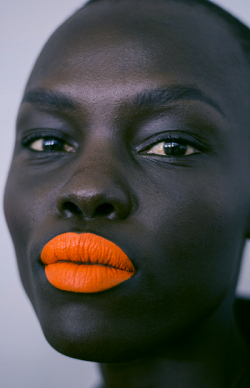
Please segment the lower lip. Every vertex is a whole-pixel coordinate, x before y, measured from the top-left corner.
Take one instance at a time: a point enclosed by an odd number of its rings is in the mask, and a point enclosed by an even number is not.
[[[103,265],[87,264],[80,264],[62,262],[58,262],[46,266],[45,271],[48,281],[54,286],[59,289],[79,293],[97,293],[114,287],[130,278],[134,274],[127,271],[114,268]]]
[[[114,243],[100,236],[90,233],[85,233],[79,234],[69,232],[56,236],[45,245],[41,254],[41,259],[45,266],[45,273],[48,280],[54,287],[62,290],[80,293],[94,293],[104,291],[114,287],[127,280],[135,274],[135,269],[132,263],[126,254]]]

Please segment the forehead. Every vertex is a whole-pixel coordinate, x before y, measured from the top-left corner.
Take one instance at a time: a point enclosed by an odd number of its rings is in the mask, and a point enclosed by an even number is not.
[[[246,100],[246,87],[250,72],[238,41],[230,31],[226,23],[220,18],[201,7],[172,2],[132,1],[117,2],[105,1],[86,7],[68,20],[57,30],[46,45],[38,59],[27,86],[27,90],[39,87],[53,89],[71,94],[79,100],[98,103],[127,98],[144,89],[157,88],[168,85],[192,85],[202,90],[216,100],[223,110],[229,114],[242,115],[242,104],[236,105],[237,101]]]

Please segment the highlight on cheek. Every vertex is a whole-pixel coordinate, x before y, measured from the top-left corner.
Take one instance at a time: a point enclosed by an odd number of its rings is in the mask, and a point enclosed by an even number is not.
[[[48,281],[54,286],[62,290],[81,293],[93,293],[103,291],[111,288],[127,280],[136,273],[135,269],[132,263],[126,254],[114,243],[104,238],[91,233],[84,233],[80,234],[74,233],[65,233],[54,238],[46,244],[41,253],[41,259],[45,266],[45,271]]]

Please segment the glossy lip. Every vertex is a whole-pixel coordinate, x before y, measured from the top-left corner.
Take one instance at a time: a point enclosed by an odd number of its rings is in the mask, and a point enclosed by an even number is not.
[[[62,290],[81,293],[91,293],[100,292],[111,288],[127,280],[136,273],[135,269],[132,263],[126,254],[114,243],[104,238],[91,233],[84,233],[80,234],[74,233],[65,233],[57,236],[47,243],[43,249],[41,255],[41,259],[45,266],[45,271],[48,281],[54,286]]]

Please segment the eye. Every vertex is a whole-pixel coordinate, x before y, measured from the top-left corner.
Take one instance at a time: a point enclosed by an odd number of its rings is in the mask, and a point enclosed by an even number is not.
[[[42,137],[44,138],[39,138],[34,140],[29,143],[29,148],[32,150],[39,152],[75,152],[75,149],[64,141],[58,138],[52,137]]]
[[[191,145],[172,140],[170,141],[163,141],[156,144],[150,148],[144,151],[143,153],[146,154],[160,155],[168,157],[176,157],[187,156],[192,154],[199,153],[199,151]]]

